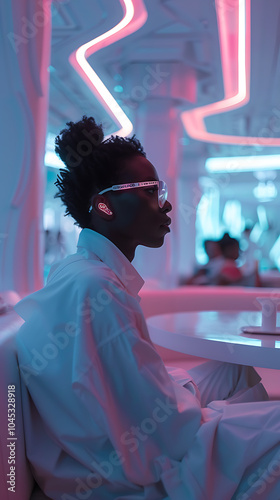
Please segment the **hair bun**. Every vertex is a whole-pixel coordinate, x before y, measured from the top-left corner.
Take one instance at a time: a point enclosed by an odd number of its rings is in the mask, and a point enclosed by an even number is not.
[[[88,117],[84,115],[83,118],[79,122],[75,123],[71,121],[66,124],[68,128],[62,130],[55,140],[55,151],[68,168],[75,168],[81,163],[83,159],[94,152],[104,140],[104,135],[102,125],[97,125],[93,117]]]

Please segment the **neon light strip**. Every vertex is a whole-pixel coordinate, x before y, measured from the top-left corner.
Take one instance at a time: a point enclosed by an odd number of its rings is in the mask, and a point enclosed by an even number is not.
[[[133,125],[127,116],[97,74],[90,65],[87,60],[88,57],[99,50],[127,36],[137,30],[146,22],[147,16],[147,12],[142,0],[120,0],[124,11],[124,17],[118,24],[108,31],[81,46],[74,52],[70,55],[69,60],[71,64],[105,108],[110,115],[121,127],[115,134],[125,137],[133,131]]]
[[[208,172],[214,173],[237,172],[254,172],[260,170],[276,170],[280,169],[280,155],[265,155],[261,156],[228,157],[220,158],[208,158],[205,163],[205,167]]]
[[[215,103],[197,108],[190,111],[186,111],[181,114],[183,124],[189,136],[201,141],[232,144],[271,146],[280,146],[280,138],[262,137],[235,136],[220,134],[215,134],[207,131],[205,125],[204,120],[206,117],[225,112],[245,105],[250,100],[250,67],[251,33],[250,29],[251,19],[251,0],[239,0],[235,7],[228,9],[227,4],[227,0],[216,0],[216,7],[221,53],[221,57],[225,94],[224,99]],[[236,52],[233,41],[233,33],[230,32],[234,17],[238,24],[237,37],[238,51]]]

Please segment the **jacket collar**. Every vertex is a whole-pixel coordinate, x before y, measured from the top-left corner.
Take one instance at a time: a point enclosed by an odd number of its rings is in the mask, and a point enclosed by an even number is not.
[[[95,255],[98,259],[106,264],[115,274],[122,283],[129,293],[136,297],[145,282],[127,258],[109,239],[93,230],[88,228],[83,228],[80,234],[77,246],[78,248],[78,253],[82,253],[85,257],[90,259],[89,252]]]

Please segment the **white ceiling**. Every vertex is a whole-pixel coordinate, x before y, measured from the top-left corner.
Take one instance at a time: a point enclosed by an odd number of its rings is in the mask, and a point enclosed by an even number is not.
[[[161,64],[161,68],[167,68],[171,75],[169,79],[152,92],[159,97],[169,94],[178,110],[188,110],[198,106],[214,102],[223,98],[223,83],[217,22],[214,0],[144,0],[149,18],[140,30],[91,56],[89,61],[114,96],[125,108],[132,121],[141,103],[133,91],[144,65]],[[55,134],[61,130],[67,121],[80,119],[83,114],[91,115],[104,124],[106,133],[114,133],[117,127],[67,60],[69,55],[82,44],[110,29],[120,21],[123,14],[120,0],[63,0],[53,2],[53,27],[50,75],[50,96],[49,131]],[[280,0],[251,0],[252,17],[251,30],[251,98],[247,105],[233,111],[208,118],[206,124],[213,132],[240,135],[280,137],[280,59],[279,55],[280,39]],[[205,143],[191,139],[183,130],[179,143],[184,144],[184,164],[191,157],[198,157],[264,154],[280,154],[280,148],[257,146],[240,146]],[[197,85],[195,103],[189,94],[187,86],[189,70],[195,70]],[[242,184],[257,183],[252,174],[242,174]],[[231,190],[241,182],[241,177],[236,174],[231,185]],[[119,82],[123,87],[123,93],[114,92],[114,88]],[[240,191],[240,197],[248,197],[248,188]],[[229,10],[238,0],[227,0]]]

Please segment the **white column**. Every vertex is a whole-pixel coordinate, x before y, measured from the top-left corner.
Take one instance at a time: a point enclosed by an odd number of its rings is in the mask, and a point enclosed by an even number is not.
[[[168,198],[174,208],[168,215],[172,217],[171,233],[166,234],[164,245],[160,248],[155,249],[138,247],[134,264],[137,269],[146,281],[147,286],[158,288],[171,288],[177,285],[178,237],[178,207],[177,180],[179,175],[181,162],[180,153],[181,122],[178,115],[178,112],[174,105],[174,99],[167,97],[147,97],[138,108],[136,126],[136,134],[142,142],[148,158],[158,171],[159,177],[167,183],[169,193]]]
[[[9,0],[0,3],[1,35],[0,45],[2,69],[0,83],[1,132],[0,137],[1,144],[0,203],[0,290],[12,289],[22,294],[31,292],[43,286],[43,229],[42,222],[45,175],[43,161],[47,121],[50,48],[51,32],[51,0]]]

